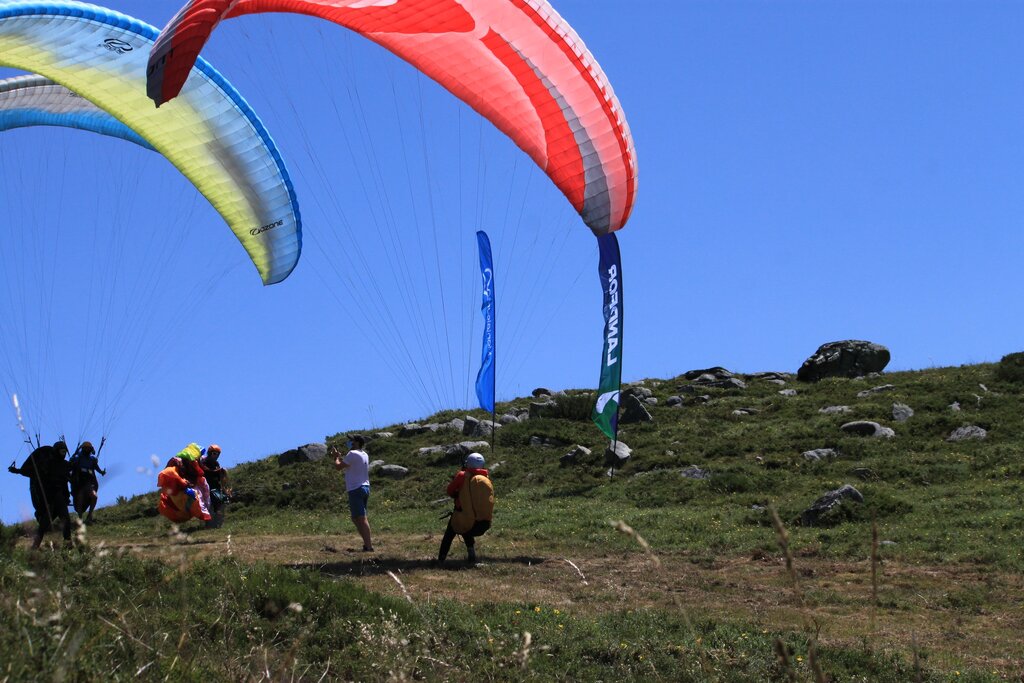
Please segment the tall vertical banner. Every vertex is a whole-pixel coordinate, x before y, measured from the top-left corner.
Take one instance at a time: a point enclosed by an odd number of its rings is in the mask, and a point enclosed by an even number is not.
[[[598,396],[591,418],[608,439],[617,440],[618,415],[620,399],[623,321],[622,274],[620,252],[616,234],[611,233],[598,237],[600,254],[599,274],[603,292],[604,340]]]
[[[484,324],[481,365],[476,382],[476,393],[481,407],[493,413],[495,408],[495,298],[493,264],[489,239],[485,231],[477,231],[477,235],[483,291],[481,309],[484,319]]]

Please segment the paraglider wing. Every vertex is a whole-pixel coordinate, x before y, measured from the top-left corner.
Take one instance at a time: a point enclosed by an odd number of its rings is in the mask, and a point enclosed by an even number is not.
[[[147,93],[159,106],[175,97],[189,78],[192,63],[221,19],[262,12],[293,12],[320,17],[346,27],[378,43],[403,58],[482,114],[531,156],[569,200],[596,236],[623,228],[632,210],[637,186],[637,167],[631,134],[614,93],[599,65],[575,32],[545,0],[213,0],[190,0],[163,30],[149,58]]]
[[[105,111],[63,86],[39,75],[26,75],[0,80],[0,131],[23,127],[40,126],[51,126],[75,128],[130,141],[148,149],[153,149],[143,138]]]
[[[284,280],[296,265],[302,247],[299,213],[289,175],[271,137],[241,95],[202,58],[189,67],[192,75],[180,98],[169,106],[156,110],[145,96],[146,57],[158,33],[154,27],[122,14],[79,2],[30,2],[18,0],[0,5],[0,64],[45,76],[62,85],[106,111],[175,165],[221,214],[252,259],[266,285]]]

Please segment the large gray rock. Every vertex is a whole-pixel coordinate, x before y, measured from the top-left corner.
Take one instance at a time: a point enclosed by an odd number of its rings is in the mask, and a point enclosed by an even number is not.
[[[384,465],[386,461],[378,459],[370,462],[368,466],[368,471],[372,474],[379,468]]]
[[[445,453],[447,446],[436,445],[434,446],[425,447],[417,449],[417,455],[421,457],[427,457],[440,454]]]
[[[305,462],[316,462],[322,460],[327,455],[327,446],[323,443],[310,443],[285,452],[278,456],[279,466],[282,466]]]
[[[399,465],[391,464],[386,464],[379,467],[378,475],[393,479],[401,479],[408,475],[408,468]]]
[[[500,424],[505,425],[518,423],[520,421],[518,416],[511,414],[504,414],[499,419]]]
[[[859,503],[864,503],[864,497],[857,489],[850,484],[846,484],[839,488],[823,495],[801,514],[801,525],[806,526],[815,526],[823,515],[842,503],[843,499],[849,499]]]
[[[533,390],[532,395],[533,397],[550,396],[552,395],[552,392],[546,388],[540,387]]]
[[[891,438],[895,436],[895,432],[890,428],[881,426],[879,423],[871,421],[854,421],[842,425],[841,430],[847,433],[865,437],[880,438]]]
[[[454,418],[446,423],[441,424],[441,429],[445,430],[458,432],[462,432],[464,428],[464,420],[458,418]]]
[[[684,374],[684,378],[691,381],[695,380],[705,375],[710,376],[712,381],[730,378],[734,376],[733,373],[720,366],[715,367],[689,371]]]
[[[470,453],[477,452],[490,448],[488,441],[464,441],[456,444],[452,444],[444,446],[444,451],[445,458],[451,461],[455,461],[462,462]]]
[[[892,405],[892,418],[898,422],[904,422],[914,415],[914,411],[909,405],[897,402]]]
[[[780,395],[787,397],[792,397],[796,396],[798,392],[794,389],[785,389],[777,392]]]
[[[653,421],[653,419],[643,403],[634,395],[628,395],[623,399],[622,404],[623,410],[619,422],[622,424],[627,424]]]
[[[861,340],[847,340],[822,344],[813,355],[804,361],[797,373],[798,381],[815,382],[827,377],[840,377],[851,378],[858,377],[874,372],[881,372],[890,360],[889,350],[881,345]]]
[[[479,421],[477,418],[470,416],[466,416],[463,422],[463,426],[462,431],[463,435],[468,436],[472,435]]]
[[[616,468],[621,468],[627,463],[631,456],[631,448],[621,441],[618,441],[613,444],[609,444],[605,451],[604,464],[609,467]]]
[[[482,438],[489,437],[493,431],[499,429],[502,425],[499,423],[493,423],[489,420],[479,420],[474,426],[472,431],[467,435],[471,437]]]
[[[652,390],[648,388],[639,386],[632,386],[622,390],[622,395],[623,397],[631,395],[636,396],[638,399],[643,400],[653,396]]]
[[[393,432],[377,432],[373,434],[374,439],[389,439],[393,437]]]
[[[980,427],[973,425],[959,427],[954,431],[945,439],[949,442],[957,442],[967,440],[983,440],[987,438],[987,431]]]
[[[670,396],[666,401],[666,406],[670,407],[681,406],[683,402],[682,398],[678,396]]]

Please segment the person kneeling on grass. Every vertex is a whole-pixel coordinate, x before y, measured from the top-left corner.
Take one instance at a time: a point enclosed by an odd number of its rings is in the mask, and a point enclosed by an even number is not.
[[[371,534],[367,516],[367,506],[370,490],[368,474],[369,462],[367,453],[363,449],[366,443],[362,436],[352,435],[346,443],[349,450],[343,457],[337,447],[332,447],[331,452],[334,456],[335,469],[344,470],[346,488],[351,516],[352,520],[362,539],[364,552],[370,552],[374,550],[371,539]]]
[[[490,528],[493,515],[494,501],[494,492],[483,455],[472,452],[467,458],[461,471],[457,473],[447,487],[447,494],[455,500],[455,509],[450,518],[439,548],[438,564],[442,564],[446,559],[456,533],[462,536],[467,548],[468,564],[475,564],[477,560],[475,550],[475,538],[482,535]]]

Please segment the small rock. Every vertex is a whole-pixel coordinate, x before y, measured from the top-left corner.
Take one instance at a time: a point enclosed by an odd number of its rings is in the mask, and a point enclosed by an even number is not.
[[[891,390],[896,388],[895,385],[889,384],[885,384],[861,391],[857,393],[857,398],[865,398],[878,393]]]
[[[820,408],[818,412],[822,414],[848,414],[852,412],[852,410],[849,406],[841,405],[839,406],[831,406]]]
[[[421,434],[427,431],[427,429],[421,425],[416,423],[410,423],[403,425],[399,432],[399,438],[407,438]]]
[[[710,478],[710,472],[702,469],[695,465],[690,465],[682,470],[680,473],[682,477],[690,479],[701,480]]]
[[[785,389],[777,392],[780,395],[787,397],[792,397],[797,395],[797,390],[793,389]]]
[[[648,405],[657,405],[659,400],[655,397],[648,397],[644,399],[644,403]]]
[[[544,439],[538,436],[531,436],[529,440],[529,445],[532,447],[541,447],[545,445]]]
[[[987,431],[980,427],[971,425],[959,427],[955,430],[947,437],[946,441],[951,442],[957,442],[967,440],[983,440],[987,438]]]
[[[895,436],[895,432],[890,428],[882,426],[876,422],[868,421],[854,421],[842,425],[841,430],[847,433],[862,436],[876,438],[891,438]]]
[[[532,397],[550,396],[552,393],[549,389],[541,387],[532,390]]]
[[[373,434],[374,439],[390,439],[395,435],[391,432],[377,432]]]
[[[820,448],[803,452],[801,455],[807,460],[812,461],[832,460],[838,458],[838,452],[831,448]]]
[[[954,412],[960,412],[961,410],[961,406],[959,402],[955,401],[947,407]]]
[[[386,461],[380,460],[375,460],[370,462],[367,470],[371,473],[375,471],[378,468],[384,465]]]
[[[681,406],[682,402],[682,398],[676,395],[668,397],[666,401],[666,406],[671,407],[677,406]]]
[[[769,379],[765,380],[766,383],[773,384],[779,386],[785,386],[786,382],[784,380],[778,379]]]
[[[898,422],[904,422],[914,415],[913,409],[909,406],[899,402],[893,404],[892,409],[892,418]]]
[[[880,540],[880,545],[885,546],[894,546],[898,545],[897,542],[890,540],[882,540],[881,542]]]
[[[427,457],[440,454],[446,452],[446,446],[437,445],[420,448],[417,451],[417,455],[421,457]]]
[[[511,414],[506,414],[499,417],[499,422],[503,425],[519,423],[519,418],[516,416]]]
[[[564,455],[560,459],[560,466],[566,466],[573,465],[580,461],[580,459],[591,456],[591,450],[580,445],[576,445],[572,450]]]

